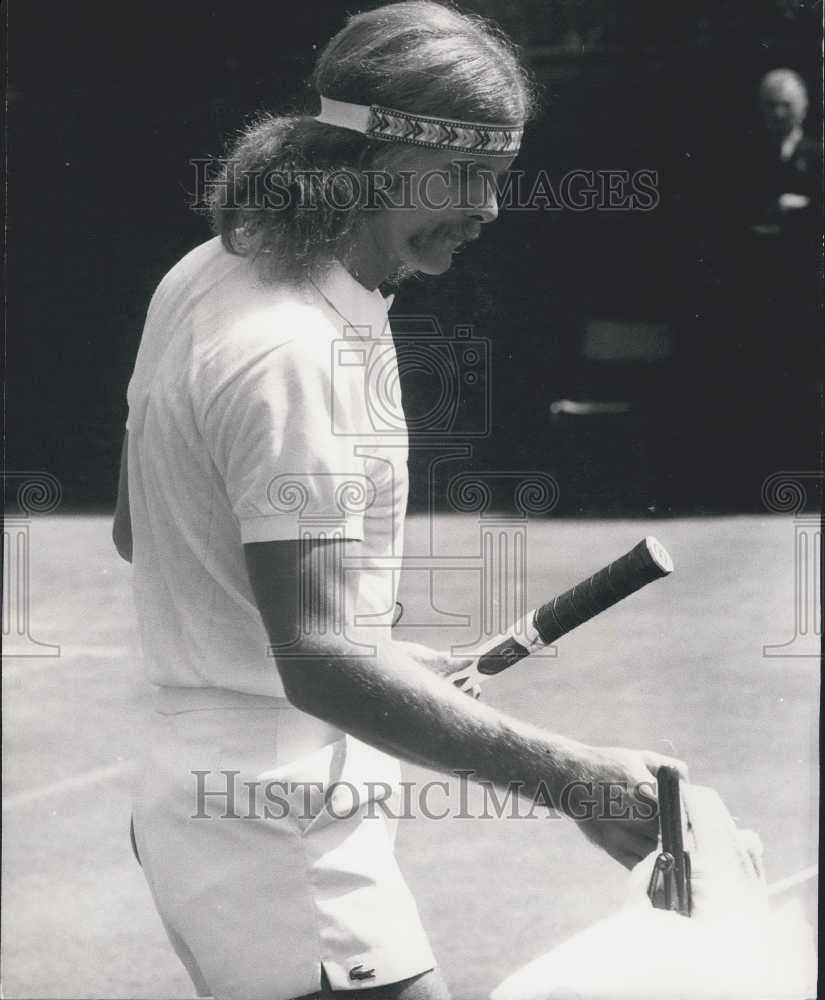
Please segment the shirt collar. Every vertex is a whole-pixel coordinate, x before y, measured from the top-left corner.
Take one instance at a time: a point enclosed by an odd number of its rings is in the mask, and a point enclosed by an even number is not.
[[[780,155],[783,161],[789,160],[795,151],[803,136],[803,132],[800,126],[795,126],[782,142]]]
[[[323,274],[311,279],[312,283],[337,313],[352,326],[360,326],[376,323],[380,325],[376,335],[381,335],[387,322],[387,313],[394,299],[392,295],[385,299],[377,289],[370,291],[358,282],[339,261],[335,261]]]

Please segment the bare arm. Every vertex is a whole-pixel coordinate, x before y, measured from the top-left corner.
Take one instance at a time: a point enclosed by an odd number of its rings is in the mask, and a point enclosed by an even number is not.
[[[121,452],[117,498],[112,531],[113,542],[120,556],[128,562],[132,562],[132,532],[129,502],[128,477],[128,431],[124,436]]]
[[[649,794],[640,798],[634,786],[651,780],[657,763],[673,762],[649,755],[604,751],[516,720],[466,697],[407,653],[402,644],[387,643],[373,656],[357,655],[318,608],[340,608],[343,602],[335,597],[343,577],[330,570],[349,542],[265,542],[245,545],[245,554],[252,587],[275,652],[277,666],[289,699],[297,708],[318,717],[395,756],[441,771],[472,770],[477,778],[516,789],[529,798],[548,793],[556,804],[564,802],[563,789],[573,781],[621,782],[632,787],[631,797],[637,806],[647,806],[643,821],[581,824],[586,834],[624,864],[632,865],[655,847],[656,826]],[[313,595],[302,611],[299,606],[298,593]],[[323,559],[317,558],[320,546],[328,546]]]

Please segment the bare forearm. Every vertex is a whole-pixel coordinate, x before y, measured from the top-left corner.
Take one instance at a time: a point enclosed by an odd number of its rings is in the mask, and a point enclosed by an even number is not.
[[[570,780],[587,777],[590,747],[533,727],[473,701],[410,657],[401,644],[390,643],[379,649],[377,657],[341,659],[342,650],[325,640],[303,656],[276,658],[290,699],[300,709],[318,717],[395,756],[442,771],[472,770],[478,778],[503,786],[518,782],[523,795],[534,796],[542,782],[555,797]]]
[[[299,708],[391,754],[442,771],[471,770],[480,778],[505,787],[520,781],[523,793],[531,797],[543,784],[554,795],[572,778],[588,779],[587,771],[593,758],[593,749],[505,716],[458,691],[445,676],[447,670],[433,669],[427,649],[389,641],[379,646],[375,655],[367,656],[341,638],[346,634],[343,618],[332,617],[356,600],[341,569],[348,552],[347,543],[248,543],[244,550],[252,585],[289,700]],[[314,624],[305,631],[307,620]]]
[[[244,548],[251,583],[289,700],[299,708],[393,755],[440,771],[472,771],[477,778],[518,792],[536,801],[551,801],[576,819],[585,835],[628,868],[655,848],[658,826],[651,807],[650,779],[662,763],[679,763],[647,753],[591,747],[505,716],[458,691],[449,680],[449,662],[442,670],[427,649],[387,641],[372,657],[356,652],[339,637],[346,633],[341,612],[347,603],[346,575],[330,571],[329,566],[343,565],[348,543],[315,541],[248,543]],[[627,816],[618,821],[604,824],[599,816],[575,814],[563,787],[573,781],[604,784],[607,789],[626,789]],[[319,554],[328,557],[319,561],[327,572],[319,572],[312,559]],[[308,634],[304,631],[307,619],[313,622]]]

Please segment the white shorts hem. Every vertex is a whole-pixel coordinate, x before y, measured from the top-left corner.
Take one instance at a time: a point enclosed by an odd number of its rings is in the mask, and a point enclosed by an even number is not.
[[[408,942],[399,942],[397,948],[385,948],[374,949],[339,960],[322,959],[322,964],[332,989],[340,991],[378,987],[400,982],[432,970],[436,967],[436,961],[428,946],[422,944],[411,954]]]

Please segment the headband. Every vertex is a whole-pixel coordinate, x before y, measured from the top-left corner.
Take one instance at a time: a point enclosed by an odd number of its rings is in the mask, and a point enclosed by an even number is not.
[[[482,155],[511,157],[518,152],[523,130],[516,126],[481,124],[409,113],[373,105],[368,106],[339,101],[321,96],[321,111],[316,120],[323,123],[359,132],[373,139],[417,145],[435,149],[474,153]]]

